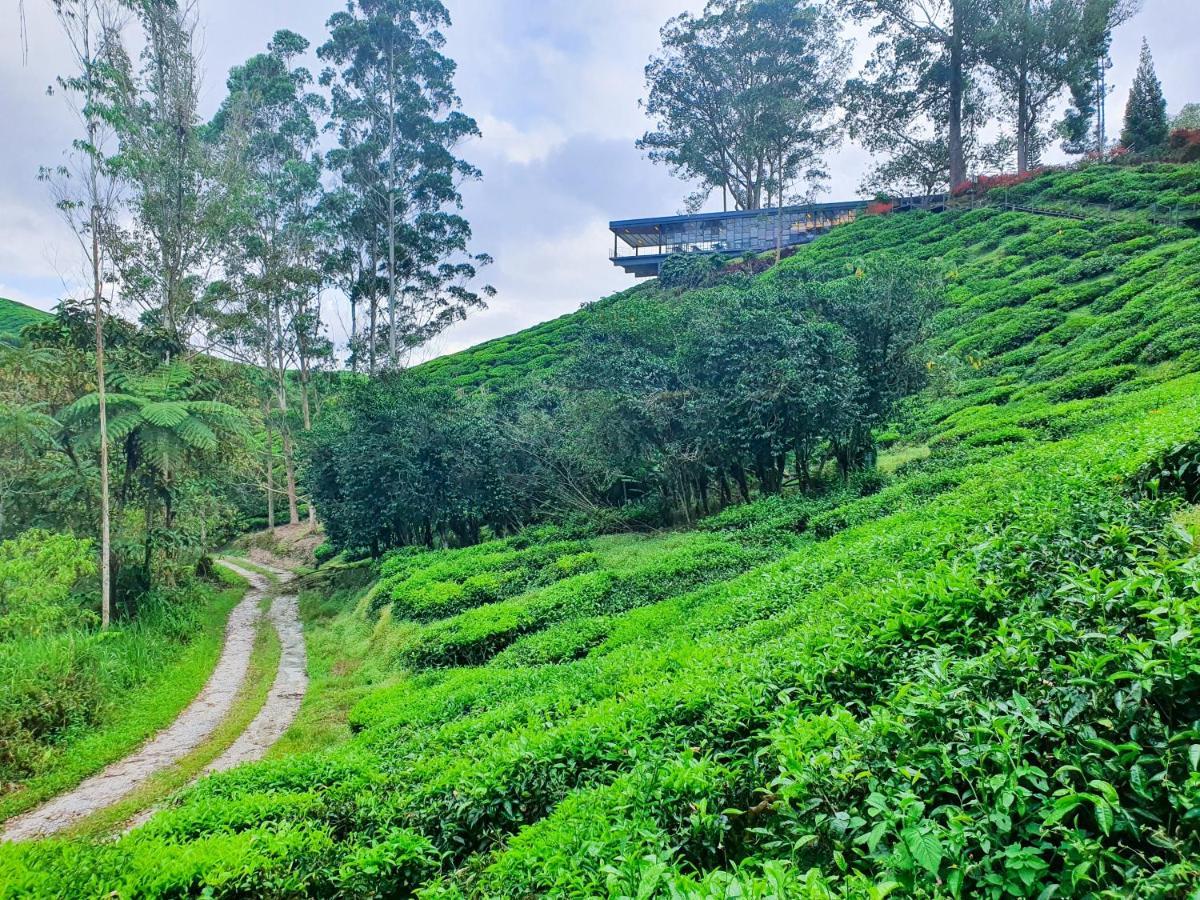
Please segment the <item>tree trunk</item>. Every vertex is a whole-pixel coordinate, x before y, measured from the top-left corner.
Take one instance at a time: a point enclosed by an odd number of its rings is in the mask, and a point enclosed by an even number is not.
[[[104,340],[104,314],[102,298],[102,274],[99,253],[99,211],[94,205],[92,213],[95,339],[99,429],[100,518],[101,542],[101,628],[108,629],[111,619],[111,561],[110,556],[111,534],[110,511],[109,454],[107,423]]]
[[[956,0],[952,4],[952,17],[950,49],[948,136],[949,164],[949,181],[951,190],[966,180],[966,168],[963,144],[962,123],[964,85],[964,49],[962,0]]]
[[[376,374],[377,364],[377,324],[378,302],[376,278],[378,262],[375,244],[372,242],[370,254],[371,274],[371,285],[369,293],[369,323],[368,374],[372,377]]]
[[[306,358],[302,351],[300,358],[301,366],[301,399],[303,428],[306,433],[311,431],[311,420],[309,386],[309,372]],[[308,518],[310,526],[316,526],[316,519],[315,506],[310,496],[308,502]]]
[[[277,344],[276,377],[277,405],[281,415],[280,430],[282,439],[289,510],[289,524],[296,526],[299,522],[298,506],[293,447],[288,419],[288,404],[282,344],[281,340]],[[276,305],[276,318],[277,332],[283,333],[278,321],[278,305]]]
[[[1017,113],[1017,173],[1025,173],[1030,167],[1030,155],[1031,123],[1028,82],[1029,77],[1028,45],[1030,37],[1030,19],[1031,13],[1030,0],[1025,0],[1023,9],[1024,15],[1022,22],[1022,55],[1018,80]]]
[[[144,508],[144,535],[143,558],[143,574],[148,587],[151,583],[151,566],[153,549],[152,544],[153,502],[153,493],[148,490]]]
[[[389,327],[389,366],[394,369],[397,365],[396,300],[396,225],[395,221],[396,199],[395,157],[396,153],[396,116],[395,112],[396,90],[394,82],[394,49],[389,45],[388,107],[389,111],[388,220],[388,305]]]
[[[294,525],[299,525],[298,500],[292,442],[286,425],[280,428],[283,441],[286,481],[289,510],[289,524]]]
[[[274,478],[273,431],[270,424],[269,414],[270,416],[269,402],[263,401],[263,411],[266,440],[265,453],[268,529],[273,533],[275,528],[275,499]]]
[[[350,342],[351,353],[350,356],[351,372],[357,373],[359,364],[358,355],[357,301],[352,287],[349,298],[351,319]],[[356,254],[357,261],[361,267],[361,247]]]
[[[750,498],[750,494],[745,471],[741,463],[735,463],[732,468],[732,474],[738,486],[741,495],[744,502],[749,502]]]
[[[783,184],[782,153],[779,153],[778,160],[777,179],[778,177],[776,204],[776,236],[775,263],[779,264],[781,257],[783,234]]]

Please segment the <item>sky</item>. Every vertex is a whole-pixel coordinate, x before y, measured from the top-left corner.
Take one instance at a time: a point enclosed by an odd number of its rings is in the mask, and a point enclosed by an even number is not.
[[[483,179],[464,188],[464,211],[475,233],[474,248],[496,259],[483,275],[498,290],[487,309],[452,327],[425,349],[425,356],[451,352],[572,311],[584,303],[631,285],[634,279],[609,263],[609,220],[680,212],[690,188],[642,156],[633,143],[650,125],[638,105],[644,94],[643,67],[658,45],[658,29],[673,14],[702,7],[701,0],[444,0],[453,20],[445,50],[458,64],[457,84],[465,112],[478,120],[483,136],[461,150],[483,172]],[[73,137],[73,117],[62,98],[45,91],[67,64],[67,50],[48,0],[24,0],[29,55],[23,54],[16,0],[0,2],[0,120],[6,132],[0,143],[0,295],[46,309],[78,288],[81,266],[78,248],[37,176],[39,166],[57,163]],[[263,50],[275,30],[286,27],[320,44],[328,16],[341,7],[337,0],[198,0],[202,30],[202,113],[209,116],[221,102],[228,68]],[[1115,33],[1108,114],[1111,132],[1117,131],[1143,36],[1149,40],[1170,112],[1200,97],[1195,35],[1200,33],[1200,0],[1144,0],[1142,11]],[[825,199],[853,198],[868,161],[861,149],[847,144],[830,156],[831,181]],[[329,291],[323,308],[332,337],[340,340],[348,329],[348,309]],[[855,55],[860,62],[868,49],[860,36]]]

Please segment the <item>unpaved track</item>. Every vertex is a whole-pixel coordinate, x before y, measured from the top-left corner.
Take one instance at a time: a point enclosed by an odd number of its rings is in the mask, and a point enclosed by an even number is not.
[[[6,822],[0,840],[17,841],[53,834],[121,800],[157,773],[180,761],[203,743],[229,714],[245,679],[261,613],[260,602],[271,584],[264,576],[224,559],[220,563],[248,580],[252,587],[231,613],[226,626],[224,646],[217,663],[204,688],[176,720],[137,751],[82,782],[76,788]],[[245,732],[209,768],[226,769],[243,761],[259,758],[293,720],[307,684],[305,650],[295,597],[276,597],[269,613],[281,640],[282,652],[278,674],[262,710]],[[285,581],[290,573],[270,567]]]
[[[296,596],[279,596],[274,599],[269,614],[281,643],[281,655],[276,677],[263,706],[255,718],[230,747],[207,767],[206,772],[224,771],[243,762],[260,759],[274,742],[280,738],[296,717],[307,689],[306,650]],[[282,577],[291,577],[286,573],[280,573]]]

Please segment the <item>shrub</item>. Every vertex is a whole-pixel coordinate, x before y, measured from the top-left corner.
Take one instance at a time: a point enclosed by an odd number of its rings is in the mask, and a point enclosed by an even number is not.
[[[1083,372],[1059,381],[1050,386],[1046,392],[1048,399],[1055,401],[1063,401],[1097,397],[1110,392],[1116,387],[1136,374],[1137,368],[1133,365],[1119,365]]]
[[[335,547],[327,541],[326,541],[315,547],[313,551],[314,561],[318,567],[332,559],[337,555],[337,551]]]
[[[14,539],[0,542],[0,642],[21,638],[41,637],[69,628],[80,626],[95,620],[95,613],[85,607],[83,599],[71,592],[82,579],[95,573],[97,568],[90,542],[68,535],[30,529]]]
[[[720,254],[681,253],[669,256],[660,264],[659,281],[662,286],[669,289],[693,290],[712,284],[719,278],[724,268],[725,260]]]

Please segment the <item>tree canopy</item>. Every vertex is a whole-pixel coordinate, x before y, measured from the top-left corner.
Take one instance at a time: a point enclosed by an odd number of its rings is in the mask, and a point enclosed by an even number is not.
[[[695,208],[717,189],[738,209],[759,209],[773,195],[776,203],[798,184],[812,185],[823,176],[823,156],[837,134],[835,114],[849,54],[836,19],[821,3],[796,0],[710,0],[701,15],[682,14],[669,20],[661,30],[662,49],[645,68],[648,96],[643,105],[657,125],[637,142],[652,160],[668,165],[679,176],[699,186],[689,202]]]

